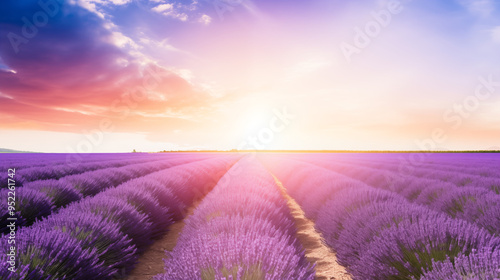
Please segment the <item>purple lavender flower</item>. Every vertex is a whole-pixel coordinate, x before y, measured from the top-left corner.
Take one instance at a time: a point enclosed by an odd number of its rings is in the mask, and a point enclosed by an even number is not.
[[[171,188],[167,188],[158,182],[154,180],[147,178],[134,179],[124,184],[132,186],[143,189],[145,191],[149,192],[152,196],[156,198],[159,204],[163,207],[168,208],[173,220],[177,221],[182,219],[184,215],[183,215],[187,206],[183,203],[175,196],[174,192]]]
[[[155,276],[154,280],[171,279],[213,279],[215,275],[219,273],[219,279],[232,275],[234,279],[248,279],[253,277],[257,279],[314,279],[314,272],[302,253],[297,251],[295,246],[289,244],[289,237],[280,235],[276,236],[263,235],[257,232],[251,231],[243,234],[233,233],[223,233],[216,235],[201,233],[187,242],[175,249],[165,263],[166,274]],[[237,278],[238,274],[243,277]]]
[[[80,246],[84,249],[92,250],[94,248],[99,259],[103,261],[103,265],[109,267],[115,272],[123,268],[131,269],[137,260],[136,249],[131,240],[127,235],[120,231],[120,226],[119,224],[99,215],[75,210],[69,210],[59,214],[52,215],[42,222],[35,225],[34,227],[57,230],[70,235],[80,241]]]
[[[16,196],[15,207],[15,211],[17,215],[22,217],[23,225],[31,225],[38,219],[50,215],[53,209],[52,201],[42,193],[36,190],[27,188],[18,188],[15,192]],[[0,224],[3,233],[7,233],[4,223],[7,223],[6,217],[10,217],[9,212],[4,202],[1,208],[2,224]],[[9,191],[8,189],[0,190],[0,198],[6,203]]]
[[[101,216],[112,222],[117,222],[120,226],[120,230],[130,238],[137,247],[139,251],[143,250],[148,245],[152,242],[151,236],[152,224],[147,220],[147,216],[138,212],[135,208],[124,201],[120,199],[111,197],[102,196],[84,200],[65,209],[60,213],[71,213],[70,211],[75,210],[88,213],[93,213]]]
[[[391,227],[380,233],[369,245],[359,261],[350,267],[352,274],[360,279],[407,279],[411,276],[418,277],[431,268],[433,261],[439,261],[448,259],[452,260],[460,254],[468,255],[475,249],[479,249],[483,247],[500,248],[500,238],[490,235],[487,231],[465,221],[449,218],[440,213],[428,215],[422,215],[417,213],[406,218],[395,226]]]
[[[500,196],[492,195],[491,192],[484,188],[470,187],[461,187],[452,192],[447,192],[446,195],[441,196],[433,205],[433,207],[453,217],[466,220],[487,229],[492,233],[496,234],[500,234]]]
[[[20,269],[17,272],[19,279],[105,279],[110,277],[114,271],[108,267],[104,266],[98,257],[95,249],[90,250],[81,248],[79,241],[71,236],[58,230],[53,230],[36,227],[22,229],[17,232],[16,238],[18,265]],[[0,271],[0,275],[4,275],[9,272],[2,271],[6,268],[4,266]],[[34,276],[37,278],[29,278]]]
[[[340,263],[346,267],[357,262],[363,255],[372,241],[387,229],[394,227],[411,215],[430,215],[432,210],[417,205],[405,203],[401,200],[389,200],[387,201],[381,201],[368,204],[349,214],[344,221],[342,230],[339,235],[338,240],[332,239],[325,239],[326,243],[336,251]]]
[[[316,222],[316,226],[319,231],[323,232],[326,240],[331,240],[330,242],[337,240],[343,228],[344,228],[343,223],[347,221],[350,214],[359,209],[375,202],[390,201],[404,201],[395,194],[382,190],[370,188],[363,184],[359,187],[346,188],[340,191],[331,199],[324,204],[319,212]]]
[[[233,167],[245,171],[237,175],[228,175],[233,180],[227,181],[223,179],[205,198],[192,215],[185,220],[186,224],[173,251],[165,261],[166,274],[156,275],[155,280],[170,279],[310,279],[314,279],[314,269],[306,259],[303,251],[295,236],[295,230],[291,216],[285,202],[276,185],[272,176],[261,167],[258,163],[242,160]]]
[[[62,181],[56,180],[40,180],[27,183],[24,186],[24,188],[29,188],[34,189],[45,194],[49,198],[50,198],[55,208],[63,207],[69,204],[82,198],[81,194],[77,192],[66,183]]]
[[[118,187],[99,194],[95,198],[103,197],[104,199],[107,197],[113,197],[121,199],[136,208],[139,212],[144,214],[147,216],[147,220],[152,223],[151,236],[153,238],[157,238],[162,236],[173,222],[169,213],[169,209],[159,205],[157,199],[143,189],[139,189],[128,185],[122,185]]]
[[[485,247],[479,250],[474,250],[468,255],[461,254],[456,257],[453,262],[449,258],[444,261],[437,261],[432,263],[432,270],[425,272],[423,276],[419,279],[424,280],[458,279],[485,279],[489,280],[500,279],[500,251],[498,248],[494,249]]]

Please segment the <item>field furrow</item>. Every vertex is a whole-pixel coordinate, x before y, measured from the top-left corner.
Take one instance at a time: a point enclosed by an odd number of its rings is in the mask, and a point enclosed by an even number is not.
[[[18,219],[18,228],[32,225],[36,221],[57,212],[60,208],[89,196],[93,196],[107,189],[112,188],[132,179],[142,177],[154,172],[174,166],[191,162],[198,158],[175,158],[165,160],[141,163],[128,165],[121,167],[101,169],[96,171],[91,171],[76,175],[64,177],[59,180],[43,180],[26,183],[23,188],[17,188],[16,192],[18,196],[16,206],[11,209],[4,204],[0,205],[0,214],[2,218],[0,225],[0,233],[4,234],[11,230],[7,229],[8,222],[7,217],[14,216]],[[8,189],[0,190],[0,197],[6,199],[9,193]]]
[[[287,279],[314,279],[314,270],[310,263],[306,260],[303,249],[297,239],[292,217],[287,206],[272,177],[256,160],[246,157],[240,161],[223,176],[213,191],[207,195],[186,222],[176,246],[165,262],[165,273],[155,276],[155,280],[170,279]]]
[[[500,239],[472,223],[450,217],[442,213],[409,202],[402,197],[389,191],[374,188],[360,181],[305,162],[264,157],[263,161],[269,169],[281,179],[288,192],[301,206],[307,217],[315,221],[316,227],[323,235],[327,244],[335,251],[339,260],[356,279],[405,279],[418,278],[427,274],[442,263],[456,259],[462,260],[479,251],[483,254],[496,254],[500,243]],[[469,261],[474,262],[475,254]],[[474,271],[477,267],[469,269]],[[498,262],[494,258],[493,263]]]
[[[195,162],[154,173],[140,179],[130,181],[117,187],[106,190],[93,197],[88,197],[65,208],[28,228],[17,231],[19,267],[14,275],[3,266],[0,270],[0,277],[13,277],[21,279],[57,279],[64,277],[71,279],[108,279],[131,270],[136,262],[137,258],[154,240],[163,236],[174,221],[183,216],[187,208],[195,198],[208,192],[236,159],[235,157],[222,157]],[[30,261],[34,258],[38,259],[36,263]],[[1,262],[6,262],[4,254]],[[6,241],[1,244],[6,247]]]
[[[325,241],[319,232],[315,228],[314,222],[304,216],[306,215],[298,203],[291,197],[287,193],[281,182],[276,177],[275,179],[277,185],[286,201],[292,215],[297,232],[297,238],[304,248],[306,257],[310,263],[315,264],[315,280],[328,280],[332,279],[345,280],[351,280],[352,278],[343,266],[338,263],[336,256],[329,247],[325,245]]]
[[[406,166],[410,172],[404,173],[399,169],[400,157],[412,154],[257,153],[253,154],[203,152],[147,155],[95,155],[57,175],[53,172],[64,155],[11,155],[6,163],[24,167],[18,172],[5,170],[7,188],[0,190],[1,231],[0,279],[59,280],[143,280],[371,280],[392,279],[397,280],[500,279],[500,196],[498,189],[500,158],[494,154],[448,154],[431,155],[419,166]],[[17,175],[23,183],[16,186]],[[33,160],[32,166],[22,161]]]

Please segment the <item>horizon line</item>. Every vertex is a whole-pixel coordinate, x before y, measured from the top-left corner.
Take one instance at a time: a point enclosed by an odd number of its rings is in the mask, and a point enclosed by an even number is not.
[[[500,153],[500,150],[433,150],[435,151],[427,150],[239,150],[235,149],[227,150],[167,150],[151,152],[140,151],[124,152],[106,152],[84,153],[82,154],[101,154],[140,153],[213,153]],[[44,152],[22,151],[6,151],[1,153],[5,154],[14,153],[34,153],[57,154],[70,154],[72,153],[58,152]]]

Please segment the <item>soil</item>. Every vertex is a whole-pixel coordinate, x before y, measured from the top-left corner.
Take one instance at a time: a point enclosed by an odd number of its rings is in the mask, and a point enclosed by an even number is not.
[[[351,280],[352,278],[350,274],[346,272],[346,268],[337,263],[337,259],[335,254],[325,243],[320,233],[315,230],[314,222],[306,218],[304,212],[295,200],[287,194],[286,190],[281,183],[275,178],[277,184],[286,200],[294,219],[297,230],[297,237],[304,248],[306,257],[312,264],[316,263],[316,280]]]
[[[312,264],[316,263],[316,280],[352,280],[351,276],[346,272],[345,268],[337,263],[337,259],[335,255],[325,243],[320,233],[315,230],[314,226],[314,222],[306,218],[304,213],[301,208],[294,199],[287,194],[285,189],[280,182],[276,180],[278,186],[287,202],[294,220],[297,230],[297,237],[304,248],[306,257]],[[138,262],[133,270],[123,279],[128,280],[151,280],[155,275],[164,273],[164,264],[163,259],[166,258],[165,251],[172,251],[184,226],[184,220],[173,223],[170,228],[168,233],[149,247],[139,258]],[[189,208],[186,217],[192,214],[196,206],[202,201],[198,201]]]
[[[153,244],[139,257],[138,262],[133,270],[129,274],[124,280],[149,280],[158,274],[164,273],[164,264],[163,259],[167,258],[164,251],[172,251],[177,243],[177,240],[185,224],[183,219],[171,225],[167,234]],[[191,206],[187,211],[187,216],[191,215],[200,201],[198,201]]]

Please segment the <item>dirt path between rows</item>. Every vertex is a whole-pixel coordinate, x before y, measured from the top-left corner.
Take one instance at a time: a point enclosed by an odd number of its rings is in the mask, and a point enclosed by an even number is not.
[[[182,220],[178,221],[171,225],[167,234],[160,239],[156,241],[139,257],[138,262],[133,270],[130,272],[128,277],[124,278],[126,280],[149,280],[158,274],[164,273],[164,264],[163,259],[166,258],[165,250],[172,251],[176,244],[179,236],[185,224],[184,219],[191,215],[201,201],[201,199],[188,208],[186,217]]]
[[[301,208],[294,199],[287,194],[285,189],[280,182],[276,178],[276,182],[289,207],[297,229],[297,238],[301,243],[305,250],[306,257],[310,263],[316,263],[316,280],[352,280],[351,276],[346,272],[345,268],[337,263],[335,254],[325,245],[321,236],[315,229],[312,221],[306,218],[304,213]],[[134,269],[130,272],[128,276],[121,279],[130,280],[151,280],[155,275],[164,273],[164,264],[163,259],[166,258],[165,250],[172,251],[184,226],[184,219],[191,215],[201,201],[200,199],[190,207],[185,218],[172,224],[167,234],[153,244],[139,257],[138,262]]]
[[[277,184],[286,200],[294,219],[297,230],[297,237],[304,248],[306,257],[310,263],[316,263],[316,280],[351,280],[351,277],[344,267],[337,263],[337,259],[335,254],[331,250],[324,242],[320,233],[315,230],[314,226],[314,222],[306,218],[304,212],[295,200],[287,194],[286,190],[278,179],[275,178]]]

